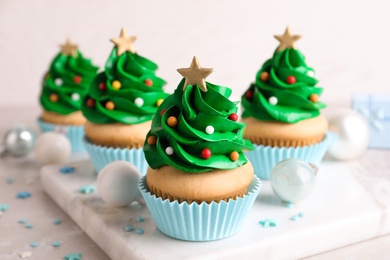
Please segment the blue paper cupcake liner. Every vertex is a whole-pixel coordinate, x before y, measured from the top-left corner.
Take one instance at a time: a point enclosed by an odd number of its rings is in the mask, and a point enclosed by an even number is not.
[[[318,166],[318,165],[322,160],[328,148],[332,138],[332,134],[328,131],[325,136],[323,140],[319,143],[308,146],[293,148],[295,147],[275,147],[260,145],[254,145],[256,150],[245,152],[246,157],[249,159],[253,166],[256,174],[260,179],[265,180],[269,180],[270,178],[271,170],[280,162],[286,159],[293,158],[300,159],[308,163],[312,163]]]
[[[43,132],[52,132],[56,130],[57,129],[61,129],[65,134],[70,142],[72,150],[73,153],[84,152],[86,151],[82,142],[82,139],[84,135],[84,128],[81,124],[81,126],[65,125],[54,124],[45,122],[40,119],[38,119],[38,125],[42,133]]]
[[[228,202],[222,201],[218,203],[214,202],[208,204],[204,202],[200,204],[194,202],[190,204],[186,202],[178,203],[178,201],[171,202],[167,199],[165,200],[150,193],[146,183],[146,177],[142,177],[139,183],[139,188],[149,210],[155,222],[158,229],[163,233],[171,237],[182,240],[195,241],[208,241],[222,239],[233,235],[237,233],[242,225],[245,218],[251,209],[261,187],[261,181],[255,176],[248,189],[247,193],[243,198],[231,199]]]
[[[143,148],[136,149],[136,148],[131,149],[123,148],[116,148],[97,145],[90,142],[85,135],[82,140],[87,151],[91,159],[93,165],[95,169],[98,173],[108,164],[115,161],[126,161],[131,163],[137,167],[143,177],[145,175],[148,167],[148,164],[146,160],[144,155]]]

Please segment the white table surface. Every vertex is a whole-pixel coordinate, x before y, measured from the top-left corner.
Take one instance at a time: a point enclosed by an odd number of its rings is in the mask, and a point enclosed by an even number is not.
[[[43,191],[39,178],[39,167],[31,155],[24,158],[5,158],[0,161],[0,204],[6,203],[11,206],[0,218],[0,259],[18,259],[21,252],[28,251],[33,253],[29,259],[63,259],[64,254],[83,252],[83,259],[110,259]],[[362,158],[348,163],[355,169],[356,179],[365,183],[365,187],[370,193],[375,194],[379,205],[390,203],[389,187],[390,183],[390,150],[368,150]],[[308,259],[388,259],[390,254],[390,234],[352,245],[346,246],[327,252],[307,258]],[[35,120],[40,111],[38,107],[33,108],[29,107],[12,109],[0,107],[0,137],[4,134],[9,127],[17,123],[24,123],[35,128]],[[16,194],[21,191],[31,191],[32,197],[25,199],[17,199]],[[17,221],[22,218],[28,219],[28,223],[33,224],[33,228],[27,229]],[[63,222],[59,225],[55,225],[51,222],[55,218],[60,218]],[[58,240],[62,243],[60,247],[55,248],[50,244]],[[39,242],[39,246],[35,248],[30,247],[30,243],[34,241]],[[11,185],[6,182],[7,177],[15,179]],[[311,241],[306,241],[309,248]],[[380,229],[377,234],[382,234]]]

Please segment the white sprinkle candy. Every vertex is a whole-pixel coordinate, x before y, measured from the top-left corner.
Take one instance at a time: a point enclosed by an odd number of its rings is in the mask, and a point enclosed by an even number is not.
[[[74,101],[78,101],[80,98],[80,94],[76,93],[73,93],[71,96],[72,100]]]
[[[211,135],[212,134],[214,133],[214,127],[209,125],[209,126],[206,127],[205,130],[206,133]]]
[[[135,99],[134,102],[138,107],[140,107],[144,104],[144,100],[141,98],[139,97]]]
[[[311,77],[315,77],[315,72],[311,70],[308,70],[306,74],[307,76]]]
[[[268,101],[270,101],[268,102],[272,105],[276,105],[278,103],[278,99],[274,96],[271,96]]]
[[[168,155],[172,155],[174,152],[173,148],[169,146],[165,149],[166,154]]]
[[[63,82],[61,78],[56,78],[54,81],[57,86],[62,86]]]

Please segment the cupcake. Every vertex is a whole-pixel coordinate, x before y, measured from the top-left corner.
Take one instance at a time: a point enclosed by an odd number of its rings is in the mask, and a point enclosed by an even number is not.
[[[201,68],[195,56],[189,68],[177,70],[184,78],[179,84],[176,90],[160,106],[154,118],[144,146],[145,157],[150,166],[146,175],[140,180],[140,189],[145,201],[158,229],[164,234],[178,239],[194,241],[205,241],[221,239],[237,233],[252,205],[260,189],[260,180],[254,176],[254,171],[251,164],[244,155],[243,151],[253,149],[251,142],[243,138],[245,125],[237,120],[237,102],[233,102],[228,99],[231,93],[231,89],[206,82],[205,78],[211,73],[212,69]]]
[[[280,43],[272,58],[266,61],[256,75],[256,79],[242,97],[242,104],[243,108],[242,121],[247,124],[244,136],[255,144],[255,150],[245,153],[254,165],[256,175],[263,179],[269,179],[272,168],[279,162],[288,158],[298,158],[310,163],[318,164],[322,160],[329,143],[329,136],[327,136],[328,124],[326,119],[320,114],[320,110],[327,106],[318,100],[323,90],[316,85],[318,81],[315,77],[314,69],[306,64],[304,55],[296,48],[296,42],[301,36],[291,34],[288,27],[284,34],[274,36]]]
[[[60,45],[61,51],[53,60],[48,71],[45,76],[42,83],[42,89],[40,97],[40,101],[43,111],[38,121],[38,124],[42,132],[53,131],[60,128],[65,132],[71,144],[73,152],[77,152],[84,151],[84,147],[81,140],[84,135],[83,124],[85,123],[85,119],[80,110],[82,101],[92,81],[96,74],[98,67],[94,66],[89,59],[84,58],[76,45],[67,40],[64,45]]]
[[[91,158],[93,165],[98,172],[106,165],[113,161],[122,160],[133,163],[140,170],[141,174],[146,174],[147,164],[144,157],[143,148],[145,137],[151,126],[151,120],[157,109],[168,95],[162,89],[166,82],[154,74],[158,66],[151,61],[137,54],[132,46],[137,37],[128,36],[124,28],[122,30],[120,36],[111,40],[115,45],[105,65],[105,70],[97,75],[90,86],[89,91],[83,101],[81,109],[86,119],[84,144]]]

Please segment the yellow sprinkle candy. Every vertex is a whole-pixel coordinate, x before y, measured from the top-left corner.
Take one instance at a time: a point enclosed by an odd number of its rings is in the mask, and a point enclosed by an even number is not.
[[[112,82],[112,86],[115,90],[119,90],[121,87],[121,82],[117,80],[115,80]]]
[[[162,99],[158,99],[156,102],[157,107],[158,107],[162,104],[164,100]]]

